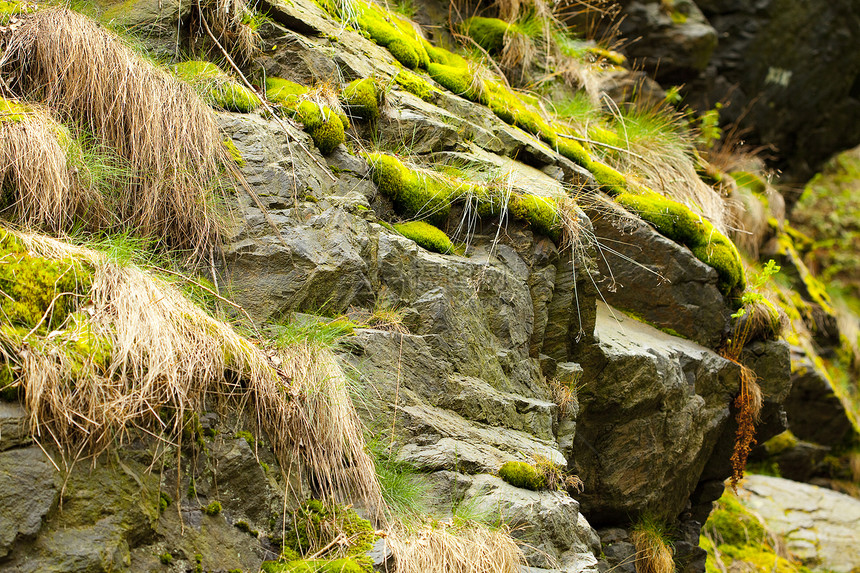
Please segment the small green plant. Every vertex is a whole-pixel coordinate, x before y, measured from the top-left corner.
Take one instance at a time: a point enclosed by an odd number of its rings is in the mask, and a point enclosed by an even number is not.
[[[159,513],[163,513],[172,502],[171,498],[164,492],[160,492],[159,497]]]
[[[233,526],[255,538],[259,536],[259,531],[252,529],[250,525],[246,521],[240,520],[235,523]]]
[[[213,501],[203,508],[204,513],[209,516],[216,516],[220,514],[222,510],[222,504],[218,501]]]
[[[722,130],[719,124],[720,119],[719,114],[723,104],[717,103],[714,108],[705,112],[699,117],[698,126],[698,130],[699,134],[696,141],[699,147],[706,149],[711,149],[722,136]]]
[[[397,461],[395,453],[378,439],[368,443],[368,449],[373,458],[376,471],[382,490],[383,499],[396,516],[407,517],[419,515],[424,510],[424,502],[427,491],[426,484],[412,465]]]
[[[165,565],[169,565],[172,563],[173,559],[172,555],[169,553],[164,553],[158,556],[161,563]]]

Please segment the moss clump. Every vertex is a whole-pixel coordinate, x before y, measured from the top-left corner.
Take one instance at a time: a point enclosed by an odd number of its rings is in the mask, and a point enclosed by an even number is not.
[[[328,560],[317,559],[309,560],[296,560],[287,562],[267,561],[262,563],[261,570],[265,573],[364,573],[367,571],[353,559],[347,558],[342,559]]]
[[[627,147],[624,139],[614,132],[599,125],[594,124],[588,126],[587,134],[590,140],[596,142],[616,147],[623,148]]]
[[[628,190],[628,185],[626,177],[616,170],[604,164],[594,161],[590,161],[585,167],[591,172],[597,182],[603,190],[612,195],[624,193]]]
[[[530,195],[512,195],[508,206],[511,213],[519,219],[526,221],[535,232],[542,234],[557,242],[561,233],[561,223],[555,199],[528,194]]]
[[[37,8],[33,3],[15,2],[11,2],[3,0],[0,0],[0,25],[6,25],[13,16],[35,12]]]
[[[343,90],[341,96],[342,101],[351,114],[355,116],[361,117],[369,121],[374,122],[380,117],[380,113],[378,99],[378,94],[375,80],[372,77],[351,81]]]
[[[557,137],[555,129],[537,112],[534,105],[530,106],[521,98],[526,98],[525,93],[519,96],[498,82],[487,80],[484,84],[487,94],[487,104],[494,113],[505,122],[516,126],[548,143],[553,146],[556,144]]]
[[[222,510],[222,505],[218,501],[214,501],[209,504],[203,508],[204,513],[209,516],[216,516],[220,514]]]
[[[525,462],[509,461],[502,465],[499,472],[501,478],[513,486],[525,489],[536,491],[546,488],[546,484],[543,478],[532,465]]]
[[[159,497],[159,513],[163,513],[169,506],[172,502],[171,498],[164,492],[160,492]]]
[[[809,573],[809,569],[778,555],[773,545],[772,537],[766,530],[761,521],[741,504],[736,497],[726,491],[717,503],[702,530],[700,545],[708,554],[706,568],[707,572],[727,570],[773,571],[779,573]],[[717,555],[722,563],[723,568],[717,567]]]
[[[618,52],[598,47],[588,47],[585,52],[597,60],[605,60],[616,66],[622,66],[626,63],[627,59],[624,55]]]
[[[415,95],[423,100],[428,101],[432,98],[434,90],[432,86],[427,81],[413,73],[406,70],[401,70],[393,80],[406,91]]]
[[[310,499],[298,509],[290,521],[296,526],[288,532],[284,540],[284,551],[279,565],[301,567],[300,563],[313,567],[324,567],[320,569],[280,569],[284,571],[340,571],[340,567],[352,567],[344,571],[369,572],[373,570],[372,561],[366,554],[371,548],[375,539],[374,529],[368,521],[361,518],[352,510]],[[338,534],[344,536],[351,542],[344,555],[343,548],[335,547],[330,549],[329,559],[299,560],[298,556],[312,555],[328,545]],[[336,569],[324,568],[335,566],[331,564],[336,564]]]
[[[169,553],[164,553],[158,556],[161,563],[165,565],[169,565],[172,564],[173,558],[171,554]]]
[[[767,187],[765,182],[761,177],[754,173],[746,171],[734,171],[729,174],[735,181],[738,186],[747,188],[757,194],[765,194]]]
[[[454,246],[448,236],[442,231],[436,227],[422,221],[413,221],[394,225],[395,230],[404,236],[414,241],[420,246],[428,250],[439,253],[446,254],[453,252]]]
[[[489,101],[484,91],[483,84],[474,74],[467,65],[463,66],[449,65],[438,63],[430,63],[428,66],[428,72],[432,79],[452,92],[465,98],[486,105]]]
[[[178,78],[191,84],[209,104],[225,110],[246,113],[254,110],[261,105],[259,97],[253,92],[240,84],[214,64],[210,62],[200,61],[188,61],[176,64],[172,68]]]
[[[504,40],[512,25],[506,21],[495,18],[473,17],[465,20],[460,24],[460,29],[462,33],[470,37],[490,54],[497,54],[501,52],[504,47]]]
[[[381,192],[392,200],[398,212],[408,217],[424,219],[433,224],[439,226],[447,220],[450,210],[450,189],[435,179],[415,172],[407,168],[395,157],[385,154],[373,153],[366,156],[372,170],[371,177]]]
[[[616,201],[654,226],[660,233],[673,240],[688,247],[696,258],[715,269],[719,277],[718,287],[723,294],[729,296],[739,296],[745,288],[746,284],[742,261],[735,245],[726,237],[715,229],[713,225],[680,203],[664,197],[652,191],[647,191],[641,194],[621,193],[614,197]]]
[[[22,327],[28,330],[38,327],[38,332],[45,333],[58,327],[65,322],[75,308],[76,296],[89,292],[92,282],[92,269],[71,259],[52,260],[31,256],[18,238],[8,231],[0,230],[0,286],[4,296],[0,297],[0,310],[3,314],[3,323],[13,327]]]
[[[247,522],[240,520],[235,523],[233,526],[255,538],[259,536],[259,532],[251,528],[251,527]]]
[[[429,58],[422,41],[410,23],[404,22],[394,15],[385,11],[371,2],[357,1],[356,6],[358,26],[379,45],[387,48],[400,63],[409,68],[426,67],[429,62]]]
[[[295,116],[305,127],[319,149],[324,155],[331,153],[338,145],[345,142],[345,132],[343,122],[330,108],[308,100],[304,100],[296,106]]]
[[[307,87],[292,81],[277,77],[266,77],[266,95],[267,99],[275,103],[286,105],[294,105],[298,102],[299,96],[306,94],[309,91]]]
[[[240,152],[232,140],[228,138],[224,139],[224,144],[228,152],[233,160],[237,165],[241,167],[245,165],[245,161]]]
[[[5,122],[17,122],[25,120],[32,112],[32,108],[19,102],[3,98],[0,98],[0,123]]]
[[[573,139],[562,137],[558,137],[556,141],[555,148],[558,153],[581,166],[586,167],[592,163],[591,156],[581,143]]]

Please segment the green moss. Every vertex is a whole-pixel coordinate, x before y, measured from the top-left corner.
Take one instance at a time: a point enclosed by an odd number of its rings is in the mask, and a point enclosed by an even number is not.
[[[427,81],[413,73],[406,70],[401,70],[394,79],[397,84],[402,87],[405,91],[409,92],[425,101],[429,101],[432,97],[435,90]]]
[[[558,137],[556,141],[555,148],[558,153],[579,165],[585,167],[593,163],[589,153],[585,149],[580,142],[569,138],[562,137]]]
[[[297,103],[299,96],[306,94],[308,92],[308,88],[292,81],[277,77],[266,77],[266,95],[267,99],[275,103],[286,105],[293,105]]]
[[[169,553],[164,553],[158,556],[161,563],[165,565],[169,565],[172,564],[173,558],[171,554]]]
[[[347,558],[331,560],[314,559],[312,560],[296,560],[287,562],[265,561],[261,566],[261,570],[265,573],[364,573],[367,571],[353,559]]]
[[[380,117],[380,112],[378,102],[378,95],[376,83],[373,78],[365,78],[352,81],[342,90],[341,98],[344,104],[351,114],[365,119],[374,122]]]
[[[504,41],[505,37],[512,25],[505,21],[497,18],[473,17],[465,20],[460,24],[460,29],[463,34],[469,36],[479,45],[491,54],[497,54],[501,52],[504,47]]]
[[[483,88],[483,83],[477,78],[467,65],[463,66],[448,65],[439,63],[430,63],[428,66],[428,73],[432,79],[452,92],[465,98],[485,105],[489,102]]]
[[[241,167],[245,165],[245,161],[240,152],[232,140],[226,137],[223,141],[226,148],[231,157],[236,164]]]
[[[598,47],[586,47],[586,52],[598,60],[603,59],[617,66],[623,66],[627,60],[625,56],[618,52]]]
[[[253,92],[239,83],[211,62],[197,61],[187,61],[176,64],[171,67],[178,78],[191,84],[210,105],[226,110],[247,113],[259,107],[261,103],[258,96]]]
[[[248,534],[253,537],[257,538],[259,535],[259,531],[252,529],[248,523],[244,521],[240,520],[235,523],[234,527]]]
[[[591,172],[595,179],[602,189],[612,195],[628,192],[628,182],[624,175],[612,168],[596,161],[590,161],[585,167]]]
[[[14,2],[0,0],[0,25],[6,25],[13,16],[31,13],[36,11],[37,7],[34,3]]]
[[[445,233],[436,227],[422,221],[413,221],[394,225],[395,230],[404,236],[414,241],[420,246],[428,250],[439,253],[446,254],[451,253],[454,249],[454,245]]]
[[[622,148],[626,148],[626,143],[624,139],[614,132],[597,124],[590,124],[587,131],[589,139],[595,142],[601,143],[612,146]]]
[[[766,184],[764,180],[756,174],[748,171],[735,171],[730,173],[730,175],[740,187],[745,187],[758,194],[766,194]]]
[[[254,447],[256,443],[256,440],[251,432],[245,431],[237,431],[234,436],[238,439],[245,439],[249,446]]]
[[[299,561],[311,566],[325,568],[308,570],[329,571],[332,563],[339,567],[352,567],[344,571],[369,572],[373,570],[372,561],[365,553],[371,549],[376,537],[373,528],[369,522],[361,518],[352,510],[310,499],[302,505],[290,519],[296,528],[287,532],[284,541],[284,551],[280,565],[291,566],[298,562],[290,558],[296,555],[305,556],[310,552],[318,551],[329,544],[337,534],[343,534],[350,544],[344,557],[342,552],[334,561],[324,559],[309,561]],[[282,571],[304,571],[309,569],[278,569]],[[334,547],[335,552],[340,547]]]
[[[517,218],[528,222],[533,231],[544,235],[557,242],[561,233],[561,222],[556,201],[551,198],[528,194],[526,195],[512,195],[508,206],[510,213]]]
[[[797,445],[799,441],[790,430],[787,430],[763,443],[769,455],[777,455],[785,451],[793,448]]]
[[[17,122],[25,120],[32,112],[32,108],[26,105],[16,101],[7,99],[0,97],[0,123],[5,122]]]
[[[220,514],[222,510],[222,507],[219,501],[213,501],[203,508],[204,513],[209,516],[216,516]]]
[[[345,142],[345,132],[343,123],[338,116],[327,107],[309,100],[304,100],[296,106],[295,118],[303,124],[319,149],[325,155],[331,153],[338,145]]]
[[[373,153],[366,156],[371,168],[371,177],[381,193],[392,199],[398,212],[410,218],[420,218],[438,226],[445,222],[450,211],[450,189],[435,179],[409,170],[395,157],[385,154]]]
[[[159,497],[159,513],[163,513],[172,502],[171,498],[164,492],[160,492]]]
[[[528,98],[526,94],[516,94],[500,83],[487,80],[484,84],[486,91],[487,104],[494,113],[505,122],[516,126],[548,143],[553,147],[556,143],[557,136],[554,127],[543,119],[534,106],[530,106],[522,100]]]
[[[0,229],[0,274],[0,291],[5,294],[0,299],[0,310],[3,314],[5,324],[30,329],[38,328],[38,333],[46,333],[62,324],[74,310],[77,300],[76,295],[84,295],[89,292],[92,282],[92,268],[70,259],[52,260],[30,255],[18,238],[10,232]]]
[[[715,229],[711,223],[694,213],[684,205],[648,190],[641,194],[619,193],[614,200],[650,223],[663,235],[689,248],[696,258],[715,269],[719,279],[718,286],[724,295],[736,296],[744,291],[746,284],[742,261],[734,244],[726,237]]]
[[[546,484],[543,478],[536,470],[533,466],[525,462],[509,461],[502,465],[499,471],[500,477],[507,482],[516,487],[536,491],[546,488]]]
[[[403,21],[395,15],[385,11],[371,2],[366,2],[359,0],[356,4],[358,26],[376,43],[387,48],[400,63],[409,68],[426,67],[429,62],[429,57],[419,36],[409,23]]]
[[[760,521],[740,503],[738,499],[727,491],[722,496],[711,513],[703,529],[711,538],[720,540],[720,544],[742,547],[748,544],[756,545],[766,541],[766,532]]]

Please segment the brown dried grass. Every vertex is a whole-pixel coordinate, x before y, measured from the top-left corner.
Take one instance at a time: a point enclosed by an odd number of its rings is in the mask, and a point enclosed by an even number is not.
[[[23,387],[33,436],[57,443],[68,465],[83,452],[95,455],[111,447],[117,447],[141,431],[178,445],[189,419],[209,405],[247,410],[267,434],[284,471],[305,471],[318,496],[360,501],[371,511],[381,511],[381,495],[372,460],[367,456],[358,418],[346,389],[344,373],[330,350],[299,344],[265,349],[238,333],[232,326],[214,318],[188,299],[174,284],[132,265],[121,266],[109,261],[104,254],[31,233],[14,233],[34,255],[52,259],[74,258],[93,268],[92,286],[79,310],[88,318],[65,324],[46,335],[23,336],[12,329],[0,329],[0,345],[5,359],[18,373],[15,384]],[[109,353],[107,364],[96,358],[96,353],[82,361],[70,355],[66,345],[83,337],[108,343]],[[293,492],[298,499],[307,497],[301,492]]]
[[[197,0],[199,14],[207,21],[218,41],[230,51],[243,60],[249,59],[257,49],[260,39],[257,33],[246,23],[253,12],[243,0]]]
[[[398,573],[420,573],[435,572],[458,573],[517,573],[526,563],[523,553],[506,529],[494,529],[476,522],[469,521],[463,524],[439,523],[435,526],[428,524],[413,528],[398,525],[388,531],[387,544],[393,553]]]
[[[674,573],[675,569],[672,549],[667,541],[664,530],[658,523],[646,519],[637,524],[631,534],[631,539],[636,550],[636,556],[635,565],[637,573]]]
[[[233,168],[211,111],[193,92],[191,88],[136,54],[115,35],[86,17],[63,8],[53,8],[20,17],[20,25],[7,42],[0,64],[0,77],[23,98],[42,102],[57,111],[62,121],[82,126],[128,161],[133,173],[127,184],[117,190],[117,215],[122,222],[142,235],[166,241],[170,246],[189,250],[199,256],[217,242],[219,223],[214,212],[214,191],[224,184],[223,170]]]
[[[48,110],[40,106],[21,104],[0,98],[0,188],[6,190],[0,202],[3,206],[2,215],[28,226],[40,226],[52,231],[67,229],[76,221],[103,221],[106,216],[103,200],[97,190],[83,183],[77,174],[82,165],[73,165],[71,156],[80,155],[80,150],[66,128],[55,121]]]

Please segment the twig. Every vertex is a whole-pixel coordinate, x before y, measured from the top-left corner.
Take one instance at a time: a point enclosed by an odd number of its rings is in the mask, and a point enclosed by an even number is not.
[[[644,157],[629,150],[601,142],[562,133],[558,133],[557,136],[589,144],[592,144],[607,148],[624,153],[628,154],[644,161],[648,161]]]

